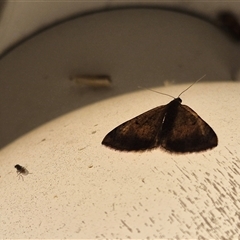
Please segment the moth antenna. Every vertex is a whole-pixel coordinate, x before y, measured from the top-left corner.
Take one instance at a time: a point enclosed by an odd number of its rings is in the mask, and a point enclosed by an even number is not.
[[[151,89],[140,86],[137,87],[143,89],[144,89],[157,93],[171,97],[171,98],[176,99],[174,97],[168,94],[156,91],[156,90]]]
[[[178,98],[185,92],[195,84],[201,80],[206,76],[206,74],[204,75],[199,79],[193,83],[183,91],[179,94]]]

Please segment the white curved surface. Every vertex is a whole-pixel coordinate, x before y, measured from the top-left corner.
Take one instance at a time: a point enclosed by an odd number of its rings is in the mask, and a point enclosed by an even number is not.
[[[70,113],[42,126],[16,141],[1,151],[0,159],[1,165],[0,171],[1,181],[1,237],[6,238],[138,238],[192,238],[237,239],[239,232],[239,187],[240,177],[239,140],[239,113],[231,103],[239,101],[239,83],[220,83],[210,84],[199,83],[192,88],[182,96],[183,102],[192,108],[213,127],[219,138],[219,145],[214,149],[202,153],[177,155],[167,153],[158,149],[152,151],[140,153],[130,153],[115,151],[101,145],[101,141],[107,132],[122,122],[156,106],[167,103],[169,98],[147,91],[142,91],[125,95],[97,103]],[[25,165],[32,174],[24,177],[24,181],[18,178],[13,166],[18,163]],[[181,90],[186,88],[187,84],[161,88],[157,91],[166,92],[176,96]],[[146,100],[139,105],[139,99]]]
[[[213,79],[222,80],[236,80],[238,76],[240,52],[238,45],[233,43],[218,29],[206,22],[194,17],[175,12],[151,9],[126,9],[99,13],[75,19],[62,24],[46,31],[24,43],[0,60],[1,83],[0,106],[1,110],[0,127],[1,134],[0,147],[32,129],[65,113],[99,100],[120,94],[136,90],[139,85],[146,87],[158,86],[166,81],[185,82],[191,83],[206,74],[204,81]],[[69,78],[76,75],[98,75],[100,74],[109,75],[113,81],[112,88],[93,91],[86,89],[77,89],[71,86]]]
[[[232,81],[233,69],[237,70],[239,51],[221,32],[207,23],[189,16],[165,11],[143,9],[139,10],[109,12],[77,19],[45,32],[14,50],[0,62],[1,82],[1,111],[0,126],[5,145],[8,140],[23,135],[0,151],[0,192],[1,196],[0,237],[5,238],[152,238],[237,238],[239,229],[239,141],[239,112],[235,104],[239,102],[239,83]],[[219,138],[219,146],[213,150],[197,154],[174,155],[158,150],[142,153],[124,153],[111,150],[101,145],[102,139],[112,128],[133,117],[156,106],[168,103],[170,99],[148,91],[136,91],[138,85],[151,87],[167,85],[157,90],[176,96],[190,84],[169,85],[173,80],[181,82],[192,82],[207,73],[206,80],[219,80],[214,83],[202,81],[187,91],[182,97],[183,102],[195,110],[216,132]],[[70,85],[69,77],[73,74],[103,74],[109,74],[114,84],[108,89],[79,88]],[[17,163],[24,166],[33,174],[24,177],[24,181],[18,178],[14,167]],[[113,35],[105,35],[109,31]]]

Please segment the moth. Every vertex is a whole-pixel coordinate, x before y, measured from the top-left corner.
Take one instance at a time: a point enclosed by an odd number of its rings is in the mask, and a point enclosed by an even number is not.
[[[103,139],[102,144],[113,149],[123,151],[141,151],[150,150],[158,147],[173,153],[185,153],[198,152],[213,148],[218,145],[218,139],[215,132],[196,112],[186,105],[181,104],[182,102],[180,95],[191,87],[194,84],[192,84],[169,103],[152,109],[121,124],[108,133]]]

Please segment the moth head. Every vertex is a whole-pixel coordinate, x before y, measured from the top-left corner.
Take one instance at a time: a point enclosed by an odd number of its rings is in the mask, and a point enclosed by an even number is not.
[[[178,97],[174,99],[175,101],[180,103],[181,104],[182,103],[182,99]]]

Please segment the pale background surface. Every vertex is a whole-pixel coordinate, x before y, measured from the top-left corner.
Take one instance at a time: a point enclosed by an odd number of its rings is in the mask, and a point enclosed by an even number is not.
[[[147,238],[238,239],[240,226],[239,215],[239,188],[240,176],[239,141],[240,137],[238,124],[240,115],[232,103],[240,100],[238,83],[215,83],[210,84],[198,83],[182,97],[183,103],[188,105],[210,124],[217,133],[219,138],[219,147],[203,153],[182,155],[172,155],[157,149],[150,152],[138,153],[125,153],[111,150],[99,144],[107,132],[124,121],[161,104],[168,103],[168,98],[148,91],[143,91],[126,95],[97,103],[75,111],[44,125],[10,145],[2,151],[0,157],[1,167],[0,172],[1,178],[1,237],[20,238]],[[25,165],[32,174],[24,177],[24,181],[18,179],[13,167],[17,162]],[[175,95],[188,86],[184,85],[166,87],[156,89]],[[139,105],[139,99],[148,99],[143,102]],[[222,91],[221,105],[218,101]]]
[[[212,25],[201,20],[176,13],[157,11],[133,10],[129,12],[94,15],[66,23],[45,32],[25,43],[0,60],[1,84],[0,104],[2,115],[0,120],[1,132],[5,143],[18,137],[23,136],[0,150],[0,174],[1,238],[160,238],[237,239],[239,235],[239,167],[239,111],[235,104],[239,102],[239,46]],[[219,146],[212,150],[198,154],[180,155],[172,155],[159,150],[143,153],[123,153],[110,150],[100,144],[106,133],[124,121],[152,108],[170,102],[169,98],[147,91],[139,90],[137,86],[155,87],[160,91],[176,96],[191,83],[199,78],[207,73],[206,79],[191,88],[182,97],[184,103],[192,108],[213,127],[219,138]],[[113,81],[111,88],[95,89],[73,85],[69,80],[70,75],[81,74],[109,74]],[[24,180],[18,179],[14,167],[15,163],[26,166],[30,173]]]

